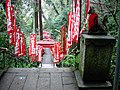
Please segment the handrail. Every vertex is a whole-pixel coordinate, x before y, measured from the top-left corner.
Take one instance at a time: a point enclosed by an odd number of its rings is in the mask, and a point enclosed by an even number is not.
[[[17,59],[21,59],[9,50],[7,48],[1,47],[0,46],[0,51],[2,51],[16,58]]]
[[[7,51],[9,49],[2,47],[0,47],[0,51],[1,50]]]
[[[1,47],[0,46],[0,50],[1,52],[0,53],[4,53],[3,54],[3,63],[4,63],[2,68],[5,68],[6,64],[5,66],[6,62],[5,64],[6,60],[6,54],[7,54],[15,58],[16,59],[12,59],[15,61],[15,67],[17,67],[17,61],[21,60],[21,61],[25,63],[29,63],[31,62],[27,62],[27,61],[23,59],[18,56],[17,56],[9,50],[7,48]],[[23,65],[23,64],[22,63],[22,65]]]

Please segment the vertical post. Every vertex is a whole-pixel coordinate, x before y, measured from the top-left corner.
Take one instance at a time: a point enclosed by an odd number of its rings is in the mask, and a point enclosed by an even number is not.
[[[69,4],[69,0],[67,0],[67,7]]]
[[[17,67],[17,61],[15,57],[15,67]]]
[[[41,4],[41,0],[39,0],[39,18],[40,30],[40,40],[44,39],[43,38],[43,34],[42,25],[42,13]]]
[[[80,26],[79,33],[81,29],[81,20],[82,8],[82,0],[80,0]]]
[[[22,68],[24,68],[24,61],[22,59]]]
[[[120,67],[120,14],[119,16],[119,24],[118,37],[118,43],[117,47],[118,45],[117,49],[117,53],[116,64],[115,73],[113,86],[113,90],[118,90],[119,81]]]
[[[38,0],[35,0],[35,8],[36,6],[35,11],[35,29],[37,32],[38,26]]]
[[[82,0],[80,0],[80,25],[79,32],[80,34],[81,26],[81,19],[82,7]],[[80,35],[78,35],[78,50],[80,50]]]
[[[31,1],[31,2],[33,9],[33,24],[32,22],[33,26],[33,33],[35,34],[36,33],[35,22],[35,11],[36,9],[35,8],[36,2]]]
[[[5,68],[5,63],[6,61],[5,58],[6,60],[5,56],[5,52],[3,52],[3,68]]]

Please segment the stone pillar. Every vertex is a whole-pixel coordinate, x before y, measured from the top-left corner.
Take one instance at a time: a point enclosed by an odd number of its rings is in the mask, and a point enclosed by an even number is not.
[[[80,42],[80,60],[79,69],[81,76],[83,80],[83,81],[87,82],[85,81],[99,81],[99,82],[103,81],[107,81],[109,79],[110,65],[111,59],[113,48],[113,47],[115,44],[115,38],[111,36],[101,35],[93,35],[83,34]]]

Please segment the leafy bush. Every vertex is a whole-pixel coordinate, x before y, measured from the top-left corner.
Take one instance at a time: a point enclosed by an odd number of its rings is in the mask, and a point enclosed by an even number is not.
[[[70,67],[74,70],[78,69],[80,56],[79,53],[77,56],[71,55],[66,55],[65,59],[61,61],[58,65],[60,66],[58,67]]]
[[[6,26],[7,21],[5,17],[5,13],[3,5],[0,3],[0,32],[4,32],[5,31],[7,27]]]

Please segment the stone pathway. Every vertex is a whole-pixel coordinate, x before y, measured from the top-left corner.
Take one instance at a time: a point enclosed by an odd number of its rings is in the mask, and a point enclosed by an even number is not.
[[[49,48],[45,48],[44,51],[45,52],[43,56],[42,67],[43,68],[54,68],[53,60],[53,56],[52,56]]]
[[[7,74],[6,72],[2,78],[1,77],[0,84],[0,90],[78,90],[78,89],[74,75],[74,74],[70,68],[23,68],[25,69],[21,68],[10,68],[9,70],[8,68]]]

